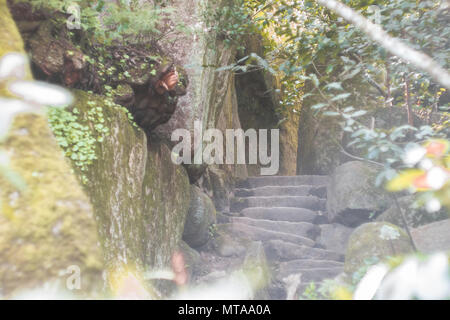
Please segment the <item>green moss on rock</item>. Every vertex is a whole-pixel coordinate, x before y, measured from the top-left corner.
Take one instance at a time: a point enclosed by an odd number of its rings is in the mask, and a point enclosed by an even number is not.
[[[164,144],[156,140],[147,141],[145,133],[130,122],[129,115],[124,108],[119,107],[104,97],[81,91],[75,91],[76,102],[73,109],[79,112],[78,117],[83,125],[89,126],[90,130],[95,133],[96,120],[88,118],[91,108],[102,108],[103,123],[108,133],[103,135],[103,139],[96,142],[95,152],[96,156],[85,173],[77,170],[78,174],[87,176],[86,190],[92,202],[106,258],[110,280],[130,270],[141,272],[170,267],[170,258],[180,242],[190,201],[190,189],[189,180],[185,169],[172,163],[170,149]]]
[[[205,245],[211,237],[209,227],[216,223],[216,212],[215,207],[211,199],[199,188],[195,186],[191,186],[190,194],[191,200],[184,230],[183,238],[186,243],[195,248]]]
[[[84,298],[95,298],[103,291],[103,278],[104,262],[98,239],[96,225],[89,200],[83,192],[51,133],[45,117],[25,114],[16,117],[8,136],[0,146],[10,157],[11,167],[23,180],[26,185],[24,189],[18,189],[1,175],[0,180],[0,294],[7,297],[22,293],[27,290],[42,289],[42,285],[57,284],[59,294]],[[0,0],[0,57],[9,52],[24,53],[23,42],[7,7],[5,0]],[[70,266],[79,266],[81,274],[81,290],[67,291],[66,280],[71,274],[66,272]],[[31,71],[26,77],[31,79]]]
[[[344,271],[350,274],[356,272],[361,268],[365,266],[366,261],[374,258],[381,260],[391,256],[396,256],[412,252],[413,248],[409,238],[404,230],[392,224],[380,222],[374,222],[361,225],[355,230],[350,237],[348,244],[345,260]]]
[[[24,44],[17,27],[10,13],[5,0],[0,0],[0,59],[6,54],[12,52],[20,53],[24,53]],[[0,95],[3,96],[11,96],[11,95],[4,85],[0,84]],[[27,65],[27,71],[26,78],[31,80],[31,71]]]

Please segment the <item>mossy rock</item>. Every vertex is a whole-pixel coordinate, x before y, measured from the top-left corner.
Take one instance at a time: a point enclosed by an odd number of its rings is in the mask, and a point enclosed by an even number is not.
[[[26,188],[20,191],[3,177],[0,177],[0,200],[2,205],[0,219],[0,288],[3,295],[17,294],[21,290],[32,289],[54,282],[58,282],[62,294],[66,293],[80,297],[97,297],[103,289],[102,273],[104,269],[103,257],[98,238],[96,224],[89,201],[83,192],[68,163],[64,158],[51,133],[45,117],[34,115],[21,115],[16,117],[9,136],[2,146],[11,156],[11,168],[26,182]],[[68,291],[65,284],[68,275],[64,274],[70,266],[79,266],[81,273],[81,290]]]
[[[59,39],[53,36],[52,34],[55,28],[56,22],[51,20],[42,23],[36,33],[29,40],[29,45],[33,62],[43,71],[50,75],[62,73],[64,65],[64,58],[66,50],[74,50],[74,48],[70,45],[68,41],[63,38]]]
[[[17,27],[10,13],[5,0],[0,0],[0,59],[5,55],[12,52],[25,54],[24,48],[24,44]],[[3,96],[11,96],[11,95],[4,85],[0,85],[0,95]],[[27,65],[26,74],[26,79],[32,79],[31,71]]]
[[[171,158],[171,150],[164,144],[156,140],[150,140],[145,174],[142,189],[145,239],[146,246],[145,251],[145,261],[147,266],[152,267],[166,267],[170,261],[171,257],[182,237],[186,219],[191,201],[190,185],[188,176],[183,166],[173,164]]]
[[[96,139],[94,127],[96,123],[90,119],[88,112],[94,108],[100,108],[107,131],[103,136],[103,141],[94,143],[96,159],[90,164],[87,171],[82,171],[75,167],[80,178],[86,177],[85,187],[90,197],[98,220],[101,239],[104,246],[109,267],[113,270],[124,267],[124,261],[131,261],[138,266],[143,267],[144,237],[142,205],[142,185],[145,172],[147,157],[147,140],[145,134],[140,130],[132,126],[124,110],[107,105],[104,97],[80,91],[73,91],[76,99],[74,106],[79,113],[79,124],[88,126],[91,130],[92,137]]]
[[[188,175],[183,167],[172,163],[170,149],[163,143],[155,139],[147,140],[146,134],[129,119],[129,115],[125,109],[100,96],[81,91],[75,91],[76,102],[74,106],[78,112],[81,126],[87,125],[95,135],[96,120],[89,116],[89,111],[95,108],[102,116],[105,130],[101,140],[96,142],[95,147],[96,159],[88,166],[86,171],[77,170],[78,175],[87,177],[85,187],[92,202],[108,266],[109,274],[114,275],[120,274],[130,269],[140,272],[159,270],[170,267],[170,261],[173,254],[177,249],[182,236],[185,221],[190,202],[190,188]]]
[[[186,220],[183,236],[183,239],[186,243],[195,248],[205,245],[211,238],[210,226],[216,223],[216,211],[212,201],[201,189],[193,185],[191,187],[191,202]]]
[[[260,242],[252,242],[250,246],[247,249],[247,253],[244,260],[243,266],[243,270],[247,277],[254,291],[254,300],[266,300],[270,298],[267,287],[271,282],[272,278],[268,262],[265,254],[264,245]]]
[[[0,57],[9,52],[24,52],[24,45],[21,37],[17,27],[9,11],[6,0],[0,0]]]
[[[357,228],[350,237],[347,248],[344,268],[345,272],[352,274],[366,265],[366,261],[373,259],[382,260],[388,257],[400,255],[409,253],[413,251],[413,247],[409,238],[405,231],[396,225],[382,222],[374,222],[364,224]]]

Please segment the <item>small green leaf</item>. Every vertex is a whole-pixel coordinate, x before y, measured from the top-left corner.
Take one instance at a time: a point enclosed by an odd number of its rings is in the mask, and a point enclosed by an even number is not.
[[[335,101],[344,100],[350,97],[352,95],[349,93],[342,93],[344,94],[340,94],[332,98],[331,101]]]

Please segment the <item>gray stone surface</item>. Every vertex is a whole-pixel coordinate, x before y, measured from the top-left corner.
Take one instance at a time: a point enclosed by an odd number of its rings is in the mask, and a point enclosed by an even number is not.
[[[350,236],[354,229],[345,226],[340,224],[326,224],[320,225],[320,231],[321,229],[320,235],[316,240],[317,244],[328,250],[331,250],[343,254],[345,254]]]
[[[259,219],[254,219],[243,217],[235,217],[231,218],[231,222],[236,223],[244,224],[268,230],[280,232],[287,233],[304,237],[309,238],[313,240],[320,234],[320,228],[312,223],[303,222],[299,222],[275,221]]]
[[[339,166],[335,171],[331,177],[327,192],[327,207],[330,221],[340,223],[349,226],[355,227],[370,220],[371,215],[375,215],[384,211],[391,205],[391,200],[388,194],[381,189],[373,186],[379,169],[373,165],[358,161],[352,161]]]
[[[219,226],[219,228],[238,237],[242,237],[247,238],[254,241],[261,241],[265,242],[269,241],[273,239],[278,239],[295,244],[313,247],[315,243],[314,241],[308,238],[300,236],[282,232],[273,231],[252,226],[238,223],[232,223],[230,224],[223,224]]]
[[[255,219],[263,219],[277,221],[304,222],[313,222],[317,219],[317,215],[315,212],[308,209],[298,208],[275,207],[271,208],[248,208],[241,211],[242,216]]]
[[[425,253],[430,253],[438,251],[450,251],[450,219],[447,220],[435,222],[412,230],[411,233],[418,250]]]
[[[306,186],[267,186],[250,189],[246,189],[244,188],[240,189],[236,189],[235,196],[239,197],[262,196],[307,196],[314,187],[304,185]]]
[[[328,176],[313,176],[304,175],[300,176],[269,176],[253,177],[249,177],[248,180],[242,182],[238,187],[249,187],[254,188],[266,186],[288,186],[311,185],[326,185],[329,181]]]
[[[431,213],[427,212],[425,208],[421,207],[417,208],[414,204],[415,200],[415,196],[406,196],[398,199],[398,202],[405,216],[407,223],[409,227],[417,227],[431,223],[437,221],[447,219],[449,216],[447,211],[445,208],[435,213]],[[390,208],[385,211],[379,216],[377,217],[376,221],[382,221],[389,222],[396,225],[403,226],[403,220],[397,207],[394,203]]]
[[[344,256],[335,252],[317,248],[312,248],[310,247],[297,245],[292,243],[286,242],[279,240],[272,240],[265,243],[266,254],[269,259],[279,261],[286,261],[300,259],[313,259],[326,260],[343,261]]]
[[[219,256],[224,257],[243,256],[241,255],[245,254],[251,242],[250,240],[234,236],[228,233],[221,230],[218,230],[217,234],[214,240],[214,245],[215,251]]]
[[[304,208],[313,210],[317,210],[324,211],[326,206],[326,201],[317,197],[313,196],[272,196],[268,197],[266,196],[264,197],[254,197],[234,198],[231,203],[231,211],[239,211],[246,208],[253,207],[287,207]]]

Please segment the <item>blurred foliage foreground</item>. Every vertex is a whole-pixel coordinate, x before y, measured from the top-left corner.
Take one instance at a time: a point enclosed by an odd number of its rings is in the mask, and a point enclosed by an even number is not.
[[[273,1],[269,4],[264,1],[247,1],[251,10],[256,11],[254,15],[258,28],[252,29],[272,34],[283,40],[284,46],[273,49],[272,56],[283,56],[285,62],[278,68],[286,74],[286,89],[297,92],[307,82],[312,83],[313,91],[306,94],[321,98],[313,108],[320,115],[342,118],[342,128],[354,137],[354,144],[368,151],[366,161],[381,161],[383,154],[389,154],[385,164],[388,173],[382,177],[387,180],[386,189],[392,192],[408,191],[421,194],[420,200],[430,213],[445,207],[450,208],[450,143],[445,134],[435,135],[430,127],[415,128],[411,126],[396,128],[389,133],[360,125],[357,119],[365,114],[365,110],[358,110],[347,101],[351,96],[359,96],[360,87],[348,85],[352,78],[360,76],[370,82],[381,78],[383,72],[390,71],[379,67],[388,65],[395,74],[387,83],[383,95],[377,98],[380,103],[390,108],[404,104],[410,109],[415,108],[410,102],[414,97],[420,106],[427,104],[430,108],[445,110],[445,106],[438,106],[438,102],[444,89],[423,74],[416,71],[367,40],[360,32],[314,2],[304,0],[305,12],[301,16],[296,8],[298,1]],[[428,256],[420,254],[404,257],[392,257],[367,268],[357,277],[352,285],[341,283],[337,280],[326,282],[318,289],[313,285],[303,294],[306,299],[450,299],[450,256],[443,253],[436,253]],[[30,79],[28,61],[25,55],[3,51],[0,62],[0,139],[4,139],[16,114],[27,112],[41,112],[46,106],[63,107],[71,105],[72,97],[66,90]],[[436,1],[423,1],[419,6],[421,15],[414,15],[414,1],[378,1],[388,7],[379,12],[381,21],[391,33],[402,37],[402,30],[409,31],[403,38],[411,37],[410,44],[418,48],[424,48],[443,65],[448,65],[448,53],[447,40],[440,37],[448,35],[447,24],[439,24],[442,15],[433,15],[433,8],[437,6]],[[117,297],[132,298],[148,298],[149,294],[137,277],[131,275],[118,285]],[[9,155],[2,151],[0,144],[0,175],[19,190],[25,190],[27,186],[22,177],[11,169]],[[242,277],[248,279],[248,275],[239,274],[236,281],[216,285],[213,292],[219,292],[231,284],[242,283]],[[249,298],[242,286],[235,286],[233,292],[244,298]],[[408,133],[416,132],[414,143],[407,144],[402,140]],[[440,34],[434,38],[425,36],[438,25]],[[358,9],[369,16],[369,5],[358,5]],[[439,123],[438,132],[448,128],[448,122]],[[407,102],[402,100],[402,86],[406,87]],[[9,215],[4,204],[0,203],[2,214]],[[334,72],[336,67],[344,77],[338,78]],[[289,100],[284,100],[282,104],[288,107],[292,105]],[[274,70],[268,61],[260,64]],[[293,30],[292,24],[304,26]],[[416,95],[409,93],[411,89],[416,89]],[[251,16],[241,13],[245,19]],[[238,23],[238,31],[244,33]],[[354,1],[343,1],[351,5]],[[272,62],[279,64],[275,57]],[[386,235],[395,238],[395,234]]]

